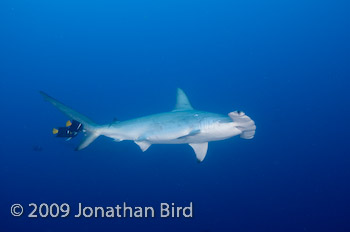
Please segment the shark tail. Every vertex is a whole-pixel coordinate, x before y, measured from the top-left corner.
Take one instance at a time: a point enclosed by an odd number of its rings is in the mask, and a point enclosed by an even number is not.
[[[80,150],[85,148],[90,144],[100,135],[99,130],[100,126],[87,117],[81,114],[67,106],[55,99],[45,93],[41,91],[40,90],[40,94],[44,97],[45,100],[49,102],[66,115],[70,118],[79,122],[83,124],[84,128],[84,137],[81,142],[79,146],[75,150]]]
[[[242,132],[240,135],[241,138],[247,139],[251,139],[254,137],[256,128],[255,122],[243,112],[239,111],[235,111],[230,113],[229,112],[229,117],[232,119],[235,124],[236,127],[242,131]]]

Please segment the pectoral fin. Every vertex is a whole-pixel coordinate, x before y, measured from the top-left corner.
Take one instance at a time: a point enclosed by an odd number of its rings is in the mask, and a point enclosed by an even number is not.
[[[204,143],[193,143],[189,144],[193,149],[196,155],[198,161],[201,162],[203,161],[206,155],[208,147],[208,142]]]
[[[189,133],[183,136],[178,137],[177,139],[182,139],[187,137],[196,135],[200,133],[200,130],[198,129],[194,130],[193,130]]]
[[[151,145],[149,142],[145,141],[135,141],[135,142],[140,148],[144,153]]]

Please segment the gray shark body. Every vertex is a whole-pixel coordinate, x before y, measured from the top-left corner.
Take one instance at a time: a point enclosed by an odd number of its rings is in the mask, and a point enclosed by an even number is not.
[[[125,140],[131,140],[140,146],[141,150],[145,151],[153,144],[188,144],[194,149],[198,161],[203,161],[206,155],[208,146],[208,142],[222,140],[238,135],[242,138],[246,139],[250,139],[254,137],[256,127],[254,121],[242,112],[237,111],[224,115],[195,110],[191,105],[185,93],[180,89],[178,89],[177,96],[177,104],[173,111],[164,113],[156,114],[125,121],[117,122],[106,125],[98,125],[88,118],[66,106],[53,98],[42,92],[43,97],[55,106],[69,117],[80,122],[84,125],[85,136],[82,142],[76,150],[80,150],[86,147],[99,136],[102,135],[113,139],[118,142]]]

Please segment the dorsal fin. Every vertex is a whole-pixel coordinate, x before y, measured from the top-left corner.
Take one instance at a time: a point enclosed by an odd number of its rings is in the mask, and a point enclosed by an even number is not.
[[[178,88],[177,91],[177,100],[176,105],[174,111],[180,111],[189,110],[193,110],[193,109],[186,95],[182,89]]]

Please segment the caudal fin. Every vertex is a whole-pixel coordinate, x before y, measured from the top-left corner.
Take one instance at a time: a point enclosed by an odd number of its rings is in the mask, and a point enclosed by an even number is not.
[[[67,106],[55,99],[45,93],[41,91],[40,90],[40,94],[44,97],[45,100],[49,102],[66,115],[70,118],[79,122],[83,124],[84,128],[84,137],[80,144],[76,149],[76,150],[80,150],[86,147],[91,143],[100,135],[98,131],[99,126],[90,119],[87,117],[79,113]]]
[[[235,111],[228,114],[229,116],[233,121],[235,125],[238,129],[242,131],[242,132],[240,135],[241,138],[247,139],[251,139],[254,137],[256,128],[255,123],[254,121],[243,112],[239,111]]]

